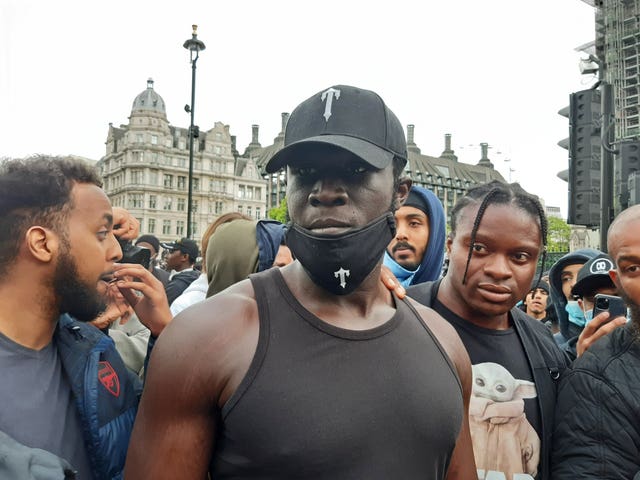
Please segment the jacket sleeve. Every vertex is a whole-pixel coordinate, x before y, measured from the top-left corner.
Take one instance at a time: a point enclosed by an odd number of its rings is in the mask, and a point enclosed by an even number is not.
[[[640,443],[640,437],[635,427],[637,422],[632,411],[621,396],[620,392],[604,378],[590,371],[580,369],[571,371],[561,383],[558,393],[552,451],[552,478],[556,480],[571,479],[631,479],[640,469],[640,459],[637,454],[637,447]]]

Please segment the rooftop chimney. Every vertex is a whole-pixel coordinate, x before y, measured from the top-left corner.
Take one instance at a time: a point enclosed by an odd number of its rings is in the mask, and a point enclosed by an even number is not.
[[[446,133],[445,136],[445,148],[441,155],[441,158],[444,158],[449,159],[453,161],[457,161],[458,159],[454,152],[454,151],[451,147],[451,139],[452,135],[450,133]]]
[[[482,155],[482,157],[478,163],[479,166],[483,166],[488,167],[493,169],[494,166],[488,157],[488,143],[482,143],[480,144]]]
[[[410,152],[420,154],[421,152],[419,148],[417,146],[414,141],[414,130],[415,126],[412,124],[408,124],[407,127],[407,150]]]
[[[259,125],[255,124],[253,125],[252,126],[252,139],[251,143],[260,146],[259,141]]]

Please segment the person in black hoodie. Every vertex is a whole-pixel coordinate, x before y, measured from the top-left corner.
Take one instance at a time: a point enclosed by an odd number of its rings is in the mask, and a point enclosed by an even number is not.
[[[577,280],[578,272],[585,263],[604,252],[594,249],[587,248],[573,251],[562,257],[551,267],[549,274],[549,281],[551,288],[551,297],[560,331],[555,334],[554,338],[559,346],[569,355],[572,360],[577,357],[576,344],[585,324],[584,314],[576,299],[572,295],[571,291]]]

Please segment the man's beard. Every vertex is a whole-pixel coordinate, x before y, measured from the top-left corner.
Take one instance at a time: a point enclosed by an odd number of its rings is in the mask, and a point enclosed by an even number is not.
[[[92,321],[101,313],[106,309],[105,299],[98,293],[97,285],[89,286],[81,282],[78,272],[77,267],[67,250],[60,255],[53,279],[56,297],[60,303],[59,309],[61,314],[67,313],[77,320],[84,322]]]
[[[631,317],[631,320],[636,328],[640,333],[640,305],[636,304],[619,286],[618,289],[618,295],[623,299],[627,306]]]
[[[414,262],[410,262],[397,259],[395,257],[396,252],[401,248],[411,250],[415,255],[415,248],[407,242],[403,241],[400,241],[396,243],[392,249],[391,255],[398,264],[407,270],[412,271],[417,269],[420,265],[420,263]]]

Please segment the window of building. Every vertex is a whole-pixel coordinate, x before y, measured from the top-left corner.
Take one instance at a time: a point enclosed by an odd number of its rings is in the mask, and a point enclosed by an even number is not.
[[[256,211],[255,218],[259,220],[260,218],[261,220],[261,209],[260,207],[256,207]]]
[[[180,211],[185,211],[185,199],[183,198],[178,198],[177,201],[177,210]]]
[[[262,198],[261,191],[261,187],[255,187],[254,192],[254,198],[257,200],[261,200]]]
[[[131,183],[135,185],[137,185],[142,183],[143,175],[143,171],[141,170],[137,170],[133,169],[130,171],[131,179]]]
[[[153,234],[155,233],[156,220],[153,218],[149,218],[148,221],[148,233]]]
[[[251,217],[252,213],[252,208],[251,206],[247,206],[246,211],[246,215],[250,217]]]
[[[157,145],[158,141],[158,139],[157,135],[151,135],[151,142],[153,145]]]
[[[247,186],[246,189],[246,198],[249,199],[253,199],[253,195],[254,191],[252,186]]]
[[[245,198],[246,192],[245,186],[243,185],[239,185],[238,190],[238,197],[241,198]]]
[[[156,170],[150,170],[149,173],[149,185],[156,186],[158,185],[158,171]]]
[[[182,157],[178,157],[178,166],[184,168],[188,167],[187,166],[187,162],[186,158]]]
[[[178,190],[185,190],[186,188],[186,177],[184,176],[178,176],[177,179],[177,186]]]
[[[243,209],[242,205],[238,205],[237,210],[240,213],[244,212],[243,211]]]
[[[171,220],[163,220],[163,226],[162,231],[163,235],[170,235],[171,233]]]
[[[177,220],[176,223],[176,234],[178,237],[182,237],[184,234],[184,226],[185,222],[182,220]]]
[[[128,204],[127,208],[142,208],[142,204],[143,200],[142,198],[142,194],[128,194],[127,200]]]
[[[219,155],[221,152],[221,147],[219,146],[215,146],[214,149],[214,153]]]
[[[143,143],[143,135],[141,134],[136,134],[136,142],[139,143]]]
[[[165,210],[172,210],[172,197],[166,196],[164,197],[163,208]]]
[[[164,174],[164,187],[167,188],[173,188],[173,176],[168,174]]]
[[[198,202],[197,200],[193,200],[192,203],[192,212],[195,213],[198,211]]]
[[[192,221],[191,224],[191,230],[194,236],[198,234],[197,223],[194,221]]]
[[[157,196],[155,195],[150,195],[149,198],[149,208],[152,209],[156,209],[157,207]]]
[[[219,141],[222,139],[222,136],[220,132],[216,132],[215,135],[215,139]]]
[[[215,214],[220,214],[223,212],[224,208],[224,203],[220,201],[216,201],[215,204]]]
[[[199,191],[200,189],[200,179],[198,178],[193,178],[193,183],[192,187],[193,191]]]

